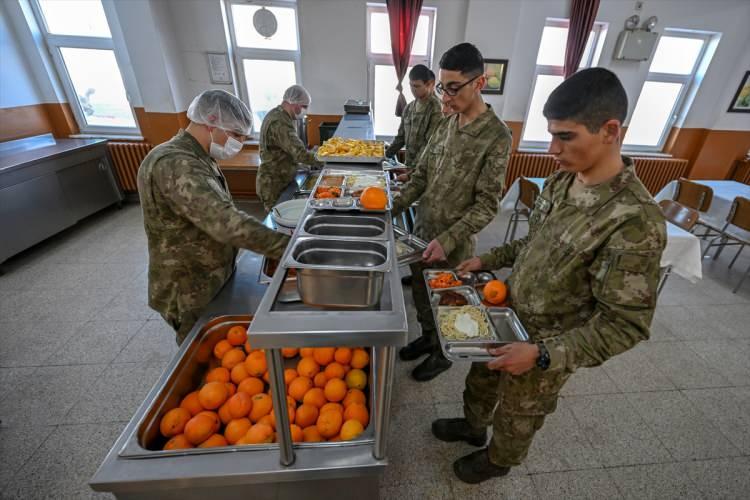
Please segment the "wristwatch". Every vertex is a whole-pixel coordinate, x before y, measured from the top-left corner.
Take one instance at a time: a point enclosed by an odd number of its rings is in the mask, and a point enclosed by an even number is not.
[[[536,362],[536,366],[538,366],[541,370],[545,370],[549,368],[551,361],[549,353],[545,345],[542,341],[540,341],[535,343],[537,344],[539,351],[539,356]]]

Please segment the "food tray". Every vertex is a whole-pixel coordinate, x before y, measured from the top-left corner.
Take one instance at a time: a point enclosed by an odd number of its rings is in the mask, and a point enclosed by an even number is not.
[[[384,158],[384,154],[379,156],[350,156],[328,155],[321,155],[316,152],[316,159],[322,162],[331,163],[378,163],[382,162]],[[383,141],[362,140],[362,142],[374,144],[383,144],[383,152],[385,152],[385,146]]]
[[[477,306],[481,305],[481,299],[475,289],[469,286],[460,286],[460,287],[437,289],[431,290],[430,300],[433,307],[453,306],[464,305],[472,305]],[[449,295],[456,297],[460,296],[466,301],[465,304],[441,304],[440,302]]]
[[[421,261],[422,259],[422,255],[428,244],[427,242],[405,231],[397,226],[393,226],[394,235],[396,240],[396,251],[399,265],[402,266]],[[399,251],[399,244],[409,247],[410,251],[406,253],[402,254]]]
[[[318,179],[310,194],[308,201],[308,206],[315,210],[320,210],[355,211],[377,213],[384,213],[391,210],[392,205],[390,195],[388,177],[382,171],[376,170],[366,170],[358,171],[334,169],[324,169]],[[359,199],[348,195],[348,190],[349,178],[368,176],[377,177],[383,179],[384,189],[387,195],[387,203],[385,209],[366,209],[361,206]],[[340,185],[328,185],[325,187],[339,187],[343,194],[337,198],[315,198],[318,188],[322,186],[326,179],[339,176],[343,178]]]
[[[423,274],[427,288],[431,290],[446,289],[444,288],[436,288],[434,289],[430,287],[429,282],[432,279],[443,273],[450,273],[454,280],[462,281],[462,285],[471,286],[473,287],[477,281],[476,275],[469,272],[460,274],[453,270],[449,269],[424,269]]]

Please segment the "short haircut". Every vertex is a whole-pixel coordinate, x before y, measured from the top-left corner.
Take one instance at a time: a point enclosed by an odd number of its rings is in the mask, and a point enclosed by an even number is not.
[[[603,68],[589,68],[577,72],[561,83],[550,95],[543,108],[543,115],[550,120],[569,120],[582,124],[592,133],[597,132],[607,120],[615,119],[623,123],[626,117],[628,108],[628,101],[626,92],[617,76],[612,72]]]
[[[484,73],[484,59],[477,47],[470,43],[466,42],[455,45],[442,55],[439,65],[441,69],[452,71],[458,71],[464,75],[471,76],[476,76]]]
[[[411,69],[409,73],[409,79],[413,81],[418,81],[427,82],[435,80],[435,76],[434,72],[424,65],[418,64]]]

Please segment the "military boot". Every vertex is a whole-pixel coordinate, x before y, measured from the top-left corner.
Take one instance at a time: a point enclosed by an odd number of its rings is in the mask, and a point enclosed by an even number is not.
[[[497,466],[490,461],[487,447],[460,458],[453,463],[454,472],[459,479],[466,483],[472,484],[476,484],[486,480],[507,475],[510,471],[510,467]]]
[[[436,420],[432,423],[432,431],[433,435],[442,441],[448,442],[463,441],[474,446],[484,446],[487,440],[486,433],[486,429],[476,429],[471,426],[465,418],[444,418]]]
[[[402,361],[410,361],[415,360],[424,355],[433,352],[434,348],[434,343],[430,335],[423,335],[418,338],[399,350],[399,356]]]
[[[421,382],[425,382],[433,379],[443,372],[447,370],[452,366],[452,362],[445,358],[441,350],[439,348],[435,352],[434,348],[430,355],[411,372],[412,378],[417,381]]]

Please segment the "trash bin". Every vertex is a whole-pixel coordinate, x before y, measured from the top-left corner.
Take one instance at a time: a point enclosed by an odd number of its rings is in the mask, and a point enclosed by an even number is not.
[[[327,140],[331,138],[334,134],[338,126],[338,122],[323,122],[319,125],[320,145],[321,145]]]

